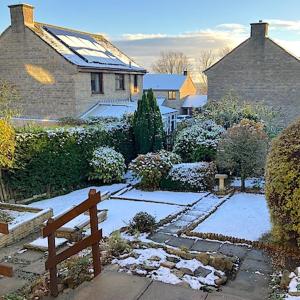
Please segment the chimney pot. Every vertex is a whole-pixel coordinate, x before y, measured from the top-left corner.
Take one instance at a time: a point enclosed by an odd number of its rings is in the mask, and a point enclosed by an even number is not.
[[[34,12],[34,7],[30,5],[26,4],[19,4],[15,5],[11,5],[9,6],[10,10],[11,20],[11,24],[13,31],[17,32],[24,31],[25,26],[30,27],[34,27],[34,15],[33,10]]]
[[[251,26],[251,38],[254,39],[261,41],[263,41],[268,35],[268,28],[269,24],[261,20],[260,19],[258,23],[254,23],[250,24]]]
[[[188,70],[184,70],[183,73],[184,76],[188,76],[189,74]]]

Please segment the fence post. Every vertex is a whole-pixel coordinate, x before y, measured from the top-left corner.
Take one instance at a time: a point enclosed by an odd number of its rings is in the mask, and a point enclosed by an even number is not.
[[[51,295],[55,297],[59,296],[58,295],[57,278],[57,265],[55,264],[54,266],[49,269],[50,277],[50,287]],[[56,258],[56,253],[55,236],[55,232],[52,232],[48,237],[48,261],[52,261],[51,260]],[[47,223],[47,225],[52,223],[55,221],[51,218],[50,218]]]
[[[97,242],[92,245],[93,264],[94,270],[94,277],[95,277],[100,274],[101,270],[100,253],[99,243]],[[90,219],[91,235],[94,236],[98,234],[98,223],[97,208],[97,204],[89,209]],[[96,189],[91,189],[89,192],[89,200],[93,197],[100,197],[100,195],[96,193]]]

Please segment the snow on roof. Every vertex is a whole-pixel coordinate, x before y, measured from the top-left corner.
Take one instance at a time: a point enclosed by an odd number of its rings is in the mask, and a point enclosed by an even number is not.
[[[183,75],[173,74],[145,74],[143,78],[143,84],[144,90],[152,89],[155,90],[178,90],[181,88],[187,77]]]
[[[183,108],[196,108],[203,107],[207,102],[207,95],[191,95],[186,97],[182,105]]]
[[[102,104],[100,103],[95,106],[82,116],[82,118],[87,119],[93,117],[112,117],[116,118],[121,119],[124,115],[134,113],[137,108],[137,102],[129,102],[128,100],[128,103],[120,104]],[[159,104],[159,108],[162,116],[169,114],[175,113],[179,112],[175,109],[160,105]]]
[[[73,30],[40,23],[36,23],[35,33],[41,37],[44,41],[52,47],[70,62],[82,68],[112,69],[119,70],[123,70],[135,72],[146,72],[146,70],[137,64],[108,41],[102,36]]]

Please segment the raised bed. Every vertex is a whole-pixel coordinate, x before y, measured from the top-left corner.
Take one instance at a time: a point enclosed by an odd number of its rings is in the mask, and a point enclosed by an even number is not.
[[[36,208],[23,205],[14,204],[0,203],[0,209],[6,212],[14,218],[8,225],[9,233],[8,235],[0,234],[0,248],[9,245],[22,239],[41,228],[42,224],[51,217],[53,216],[53,212],[51,208],[45,209]]]

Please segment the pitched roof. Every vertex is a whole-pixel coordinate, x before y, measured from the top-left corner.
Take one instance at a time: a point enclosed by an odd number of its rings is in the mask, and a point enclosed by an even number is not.
[[[188,77],[184,75],[172,74],[146,74],[143,78],[143,86],[145,90],[149,89],[158,90],[179,90],[182,86],[187,78]]]
[[[207,102],[207,95],[191,95],[186,97],[182,105],[183,108],[199,108],[204,106]]]
[[[132,72],[141,72],[145,74],[146,70],[137,64],[101,35],[78,31],[61,27],[35,22],[35,27],[31,29],[43,40],[67,60],[71,63],[81,68],[94,69],[101,69],[122,70]]]

